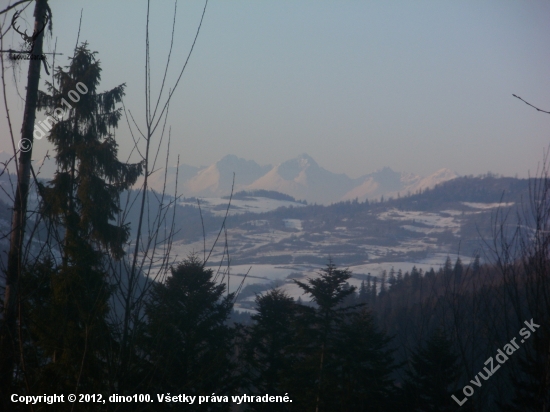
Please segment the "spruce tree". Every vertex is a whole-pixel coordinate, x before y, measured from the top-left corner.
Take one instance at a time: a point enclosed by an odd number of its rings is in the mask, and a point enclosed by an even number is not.
[[[461,260],[458,256],[453,269],[453,270],[455,285],[460,285],[461,284],[464,271],[463,265]]]
[[[453,265],[450,256],[447,256],[445,263],[442,269],[443,271],[444,279],[446,283],[450,281],[452,279],[454,271],[453,270]]]
[[[511,380],[513,387],[513,399],[507,404],[498,403],[503,412],[529,412],[546,411],[550,410],[550,392],[547,390],[550,385],[550,373],[549,369],[550,361],[550,332],[549,330],[550,322],[539,322],[541,325],[527,343],[526,351],[519,354],[517,360],[519,364],[519,373],[511,375]]]
[[[425,344],[417,348],[410,358],[410,367],[403,385],[404,397],[403,407],[407,406],[407,410],[419,412],[447,412],[456,411],[460,408],[451,397],[456,389],[455,386],[460,375],[458,368],[458,357],[453,351],[451,341],[447,339],[441,330],[436,330],[429,338]]]
[[[97,260],[93,249],[109,254],[117,259],[123,256],[123,247],[129,236],[129,226],[113,223],[119,210],[118,205],[119,194],[134,184],[142,171],[142,164],[127,164],[117,159],[118,146],[113,134],[121,117],[121,108],[114,108],[124,95],[125,83],[101,94],[97,90],[101,77],[100,62],[84,43],[76,49],[67,71],[58,67],[55,77],[59,86],[47,82],[50,94],[40,93],[40,108],[46,109],[46,114],[59,120],[52,126],[48,139],[55,147],[58,168],[52,181],[40,190],[44,198],[43,213],[62,222],[64,230],[63,261],[65,266],[81,259]],[[62,121],[59,109],[70,106],[68,119]]]
[[[380,293],[382,296],[387,292],[387,271],[385,270],[383,270],[381,278]]]
[[[421,272],[415,267],[417,266],[413,266],[410,276],[411,288],[414,291],[418,290],[420,286],[421,280]]]
[[[361,303],[365,304],[368,302],[368,298],[369,294],[364,280],[362,280],[359,290],[358,297],[359,303]]]
[[[283,395],[291,389],[285,386],[286,377],[292,373],[291,369],[293,360],[291,348],[296,338],[296,317],[299,309],[293,299],[278,289],[274,289],[263,295],[257,296],[256,301],[257,314],[251,316],[254,322],[249,331],[249,339],[246,345],[244,357],[248,367],[247,372],[248,388],[258,395]],[[281,405],[271,403],[250,405],[252,411],[281,411]]]
[[[403,274],[401,269],[400,268],[397,272],[395,284],[396,288],[397,286],[398,288],[403,286]]]
[[[312,344],[310,352],[306,354],[303,359],[310,369],[314,378],[313,384],[302,395],[306,404],[315,405],[315,411],[328,411],[334,398],[334,381],[330,371],[337,367],[338,361],[335,349],[339,326],[350,312],[351,307],[340,307],[340,305],[347,297],[355,292],[355,287],[348,287],[346,282],[351,276],[351,271],[339,269],[330,259],[327,267],[321,270],[318,278],[308,279],[307,283],[295,280],[294,281],[304,292],[309,294],[312,300],[317,306],[315,310],[306,315]]]
[[[393,396],[396,390],[391,377],[396,368],[393,358],[393,351],[389,347],[391,339],[377,329],[374,318],[371,312],[364,308],[359,311],[352,312],[341,326],[337,340],[336,351],[337,367],[332,371],[335,396],[331,398],[331,408],[326,410],[387,412],[395,409],[396,405]]]
[[[121,115],[121,109],[116,107],[124,93],[124,84],[101,93],[97,90],[101,79],[100,63],[85,43],[76,48],[67,68],[57,67],[54,77],[57,84],[47,83],[49,93],[39,92],[39,108],[50,115],[48,140],[55,146],[57,170],[52,181],[38,186],[42,199],[40,212],[49,222],[50,227],[54,232],[50,239],[59,238],[58,245],[50,245],[50,254],[33,272],[27,274],[27,285],[36,285],[36,296],[29,300],[26,308],[33,323],[29,325],[34,354],[39,357],[33,388],[40,393],[109,393],[107,372],[115,343],[107,319],[111,289],[108,273],[105,269],[110,259],[119,259],[124,255],[123,248],[129,236],[129,227],[116,223],[119,194],[134,184],[141,172],[141,164],[129,164],[118,161],[114,133]],[[33,290],[27,290],[26,294],[33,295]],[[62,106],[67,113],[61,113]],[[58,405],[56,410],[64,410]]]
[[[376,302],[378,293],[377,286],[378,279],[377,277],[373,277],[372,282],[371,294],[371,298],[370,299],[373,305]]]
[[[164,283],[158,283],[153,286],[149,302],[146,305],[147,322],[145,326],[146,351],[145,355],[150,365],[147,390],[151,393],[164,393],[198,395],[234,395],[237,383],[234,371],[235,366],[230,358],[233,339],[233,331],[226,323],[232,311],[234,294],[225,294],[225,284],[215,284],[213,270],[205,268],[196,255],[191,255],[179,265],[171,270],[171,276]],[[229,403],[220,403],[207,410],[229,410]],[[182,407],[175,403],[172,407],[178,410]]]
[[[393,265],[388,275],[388,279],[389,289],[390,290],[395,286],[396,282],[395,271],[393,267]]]

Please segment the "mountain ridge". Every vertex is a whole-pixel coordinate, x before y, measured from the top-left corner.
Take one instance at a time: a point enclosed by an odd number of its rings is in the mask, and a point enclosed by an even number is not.
[[[178,194],[190,197],[220,197],[228,195],[232,192],[261,190],[276,191],[310,203],[327,204],[350,200],[364,201],[391,197],[395,198],[431,188],[440,183],[457,178],[458,174],[448,169],[440,169],[428,176],[421,176],[411,173],[394,171],[389,167],[385,167],[357,178],[352,178],[343,173],[334,173],[324,168],[305,152],[298,156],[275,165],[260,165],[253,160],[248,160],[232,154],[226,155],[211,165],[198,167],[182,164],[178,167],[159,168],[149,177],[148,186],[159,193],[165,190],[169,194],[174,194],[177,182]],[[41,176],[49,175],[53,161],[49,158]],[[0,160],[8,160],[8,153],[0,151]],[[144,178],[140,178],[135,186],[140,185]],[[44,161],[37,161],[35,165],[40,166]]]
[[[234,192],[260,190],[276,191],[310,203],[329,204],[341,201],[358,199],[360,201],[402,196],[431,188],[440,183],[457,178],[458,174],[446,168],[440,169],[428,176],[421,176],[411,173],[393,171],[389,166],[357,178],[352,178],[343,173],[334,173],[322,167],[309,154],[303,153],[298,156],[275,165],[261,166],[252,160],[247,160],[230,154],[211,165],[199,169],[195,176],[182,183],[182,195],[187,196],[212,197],[227,196],[231,191],[233,175],[235,172],[235,181]],[[150,185],[156,190],[156,186]]]

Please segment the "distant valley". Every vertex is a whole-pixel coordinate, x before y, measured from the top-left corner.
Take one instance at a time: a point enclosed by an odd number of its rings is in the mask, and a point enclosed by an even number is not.
[[[312,275],[331,258],[340,266],[348,267],[355,273],[352,283],[359,284],[368,273],[377,276],[391,269],[407,271],[414,265],[423,270],[442,265],[447,256],[460,256],[467,262],[480,252],[483,240],[492,237],[492,220],[497,210],[509,210],[528,197],[528,179],[486,177],[459,177],[451,171],[443,169],[427,177],[395,172],[388,168],[354,179],[342,174],[334,174],[321,167],[310,157],[304,154],[274,167],[260,166],[252,161],[229,155],[209,167],[199,168],[184,166],[167,170],[167,192],[174,189],[176,177],[182,193],[174,212],[177,234],[171,250],[172,259],[184,259],[189,253],[208,254],[228,213],[225,228],[209,260],[212,265],[227,264],[227,251],[230,259],[231,290],[235,290],[251,266],[245,285],[280,285],[293,296],[299,293],[291,279]],[[5,173],[0,179],[0,184],[5,191],[0,194],[0,227],[5,234],[9,228],[10,201],[7,195],[12,188]],[[150,187],[161,192],[164,172],[159,170],[150,180]],[[127,217],[134,235],[137,218],[134,210]],[[154,205],[158,195],[151,194],[149,204]],[[235,187],[231,198],[233,172],[235,176]],[[30,204],[36,204],[36,195],[32,195]],[[1,242],[4,249],[7,245],[5,237]]]
[[[494,222],[498,212],[507,213],[528,197],[528,180],[487,176],[476,178],[457,178],[420,193],[391,200],[366,202],[348,201],[327,206],[311,205],[256,195],[251,191],[248,196],[239,193],[232,199],[226,224],[227,231],[222,236],[210,259],[211,263],[217,266],[223,258],[226,265],[228,251],[234,288],[251,266],[246,285],[279,285],[297,299],[299,290],[291,279],[311,276],[331,258],[339,266],[348,267],[355,273],[351,283],[358,285],[367,275],[380,276],[384,270],[410,271],[414,265],[421,270],[438,269],[450,255],[454,263],[458,256],[467,264],[479,253],[482,262],[485,258],[483,247],[484,241],[493,237]],[[204,248],[199,212],[196,199],[185,198],[181,201],[176,214],[180,231],[171,251],[182,258],[193,252],[202,256]],[[228,206],[229,198],[203,198],[201,205],[206,234],[206,254],[214,243]],[[516,223],[512,212],[507,222],[512,227]]]

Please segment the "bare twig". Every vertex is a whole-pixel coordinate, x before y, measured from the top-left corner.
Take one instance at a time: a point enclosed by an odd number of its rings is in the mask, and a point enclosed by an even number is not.
[[[0,53],[1,71],[1,75],[3,95],[3,100],[6,111],[6,115],[8,123],[10,136],[15,160],[15,166],[17,175],[19,173],[18,160],[16,155],[17,151],[15,144],[15,140],[13,132],[7,99],[6,94],[5,71],[3,53]],[[0,48],[3,48],[3,40],[4,39],[0,38]],[[7,169],[7,163],[6,166]]]
[[[185,62],[175,83],[174,86],[168,96],[164,106],[160,114],[159,113],[159,118],[156,122],[152,128],[153,132],[157,127],[161,117],[166,109],[172,97],[172,96],[180,81],[184,71],[186,68],[192,53],[200,32],[208,3],[208,0],[206,0],[198,27],[192,44]]]
[[[83,9],[81,9],[81,13],[80,16],[78,32],[77,37],[76,44],[75,42],[74,54],[76,54],[76,51],[78,47],[78,44],[80,35],[82,19]]]
[[[248,270],[244,276],[243,277],[235,293],[234,297],[233,304],[235,304],[244,284],[244,283],[250,272],[252,268],[252,266],[250,266]]]
[[[548,114],[550,114],[550,111],[546,111],[539,108],[531,104],[520,97],[514,94],[513,95],[513,96],[524,102],[526,104],[532,107],[538,111],[541,112]]]
[[[207,257],[205,260],[204,265],[208,261],[214,249],[225,226],[232,200],[232,197],[234,193],[235,176],[235,172],[233,175],[233,180],[231,192],[226,211],[223,221],[217,236]]]
[[[201,221],[203,236],[203,265],[207,264],[206,263],[206,239],[205,232],[204,221],[200,204],[200,201],[197,197],[197,202],[199,210]]]
[[[7,6],[4,10],[0,11],[0,14],[3,14],[16,7],[21,4],[30,2],[33,0],[21,0],[11,5]]]

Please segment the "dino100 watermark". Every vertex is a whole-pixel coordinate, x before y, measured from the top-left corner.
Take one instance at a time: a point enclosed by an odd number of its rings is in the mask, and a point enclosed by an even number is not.
[[[45,120],[40,121],[35,124],[33,132],[34,139],[39,140],[43,138],[52,128],[56,123],[63,119],[65,113],[74,107],[64,98],[61,99],[61,105],[65,108],[58,107],[53,110],[52,115],[48,116]],[[80,102],[80,96],[87,94],[88,90],[87,86],[83,82],[78,82],[75,86],[76,90],[71,90],[67,93],[67,97],[74,103]],[[19,149],[24,152],[29,152],[32,148],[32,142],[28,139],[21,139],[18,144]]]
[[[517,337],[515,337],[501,349],[497,349],[497,354],[493,360],[492,355],[483,363],[491,368],[484,367],[485,375],[481,370],[470,383],[474,386],[465,385],[463,389],[464,398],[460,400],[453,395],[451,395],[452,399],[461,407],[475,392],[473,386],[479,387],[483,386],[480,377],[485,381],[487,380],[509,359],[508,356],[512,354],[521,347],[516,342]],[[519,333],[521,337],[521,343],[524,343],[540,325],[534,323],[533,319],[523,322],[527,326],[521,329]],[[494,359],[499,363],[495,365]]]

